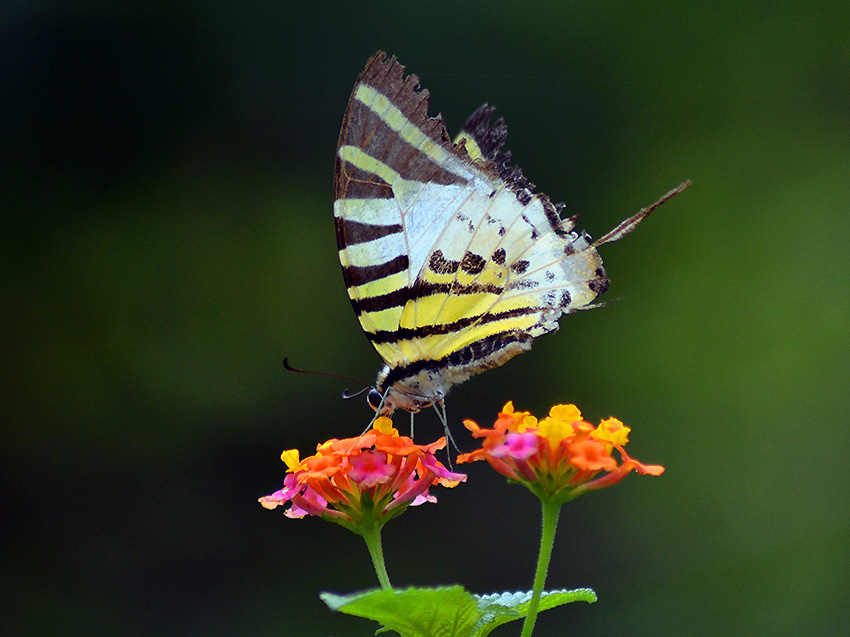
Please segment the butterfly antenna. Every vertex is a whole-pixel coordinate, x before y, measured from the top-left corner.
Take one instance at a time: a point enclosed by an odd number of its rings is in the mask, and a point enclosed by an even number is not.
[[[365,387],[355,393],[349,393],[349,390],[347,388],[343,390],[342,395],[343,400],[346,400],[357,397],[363,394],[371,388],[369,387]]]
[[[291,372],[323,376],[345,380],[364,385],[363,389],[353,394],[351,394],[347,388],[342,392],[342,398],[345,400],[358,396],[369,390],[372,387],[367,383],[361,380],[340,374],[295,368],[288,363],[288,358],[284,358],[283,365],[286,370]]]
[[[651,205],[642,209],[638,213],[622,222],[602,237],[594,242],[591,247],[595,248],[603,244],[613,242],[622,238],[629,233],[645,218],[661,205],[690,186],[692,182],[687,180],[661,197],[658,201]]]

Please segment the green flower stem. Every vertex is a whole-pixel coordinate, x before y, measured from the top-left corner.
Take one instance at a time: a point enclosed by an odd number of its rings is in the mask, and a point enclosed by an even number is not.
[[[542,506],[542,528],[540,549],[533,587],[533,593],[526,617],[523,624],[522,637],[531,637],[538,613],[540,601],[550,562],[559,515],[560,509],[563,502],[547,498],[541,498]]]
[[[392,590],[383,555],[381,535],[381,530],[380,526],[376,525],[368,529],[361,529],[360,533],[367,545],[380,585],[383,590]]]

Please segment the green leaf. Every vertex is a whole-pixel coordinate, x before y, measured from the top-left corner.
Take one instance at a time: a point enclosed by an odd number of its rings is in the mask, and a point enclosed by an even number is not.
[[[440,637],[471,636],[479,616],[478,606],[474,597],[459,585],[437,589],[413,588],[401,590],[376,590],[345,596],[323,593],[319,596],[333,610],[375,620],[404,637]]]
[[[527,614],[531,598],[532,591],[511,593],[498,593],[486,595],[476,595],[481,616],[476,627],[475,637],[485,637],[496,627],[514,620],[524,618]],[[565,604],[577,601],[584,601],[590,603],[597,601],[597,597],[593,590],[587,588],[571,590],[564,589],[553,591],[544,591],[541,596],[539,612]]]
[[[531,598],[531,592],[504,593],[485,595],[472,595],[459,586],[438,588],[410,588],[402,590],[377,590],[345,595],[322,593],[320,597],[333,610],[378,621],[384,626],[380,633],[391,629],[403,637],[484,637],[498,626],[525,617]],[[597,598],[591,589],[546,591],[541,596],[540,611],[575,601],[595,602]]]

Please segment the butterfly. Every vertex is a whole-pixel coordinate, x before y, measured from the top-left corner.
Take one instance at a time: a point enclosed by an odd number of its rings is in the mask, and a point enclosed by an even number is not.
[[[530,349],[535,338],[558,329],[560,315],[588,307],[609,285],[597,247],[629,234],[652,210],[690,184],[684,183],[595,242],[575,225],[575,218],[561,218],[562,204],[553,204],[545,194],[536,193],[519,168],[510,164],[510,153],[502,151],[508,129],[501,118],[491,125],[493,108],[483,104],[467,120],[456,139],[451,140],[441,117],[428,117],[429,95],[395,58],[379,51],[369,60],[354,86],[343,120],[335,159],[334,214],[339,258],[348,295],[363,331],[385,364],[367,398],[379,415],[390,415],[396,408],[415,413],[428,406],[440,407],[445,426],[444,398],[451,387],[485,370],[500,366],[511,358]]]

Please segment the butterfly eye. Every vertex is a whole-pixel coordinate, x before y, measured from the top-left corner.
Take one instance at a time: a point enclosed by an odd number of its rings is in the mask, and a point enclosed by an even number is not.
[[[371,388],[368,392],[366,398],[369,405],[373,410],[377,411],[381,405],[382,401],[382,394],[374,388]]]

